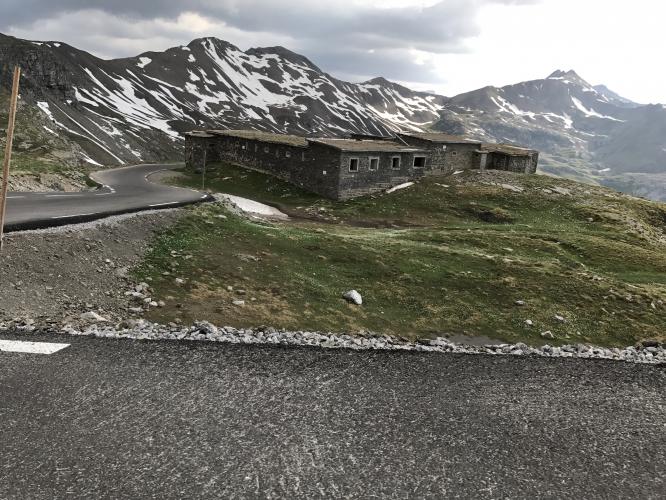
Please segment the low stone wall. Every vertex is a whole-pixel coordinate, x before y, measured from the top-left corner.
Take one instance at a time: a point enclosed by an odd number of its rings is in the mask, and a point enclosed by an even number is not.
[[[537,169],[539,153],[535,151],[526,156],[513,156],[497,152],[489,153],[486,169],[501,170],[522,173],[532,174],[536,173]]]

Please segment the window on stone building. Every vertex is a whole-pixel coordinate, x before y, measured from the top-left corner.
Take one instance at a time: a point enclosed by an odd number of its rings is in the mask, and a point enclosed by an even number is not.
[[[394,156],[396,157],[392,157],[391,161],[391,165],[393,170],[399,170],[401,166],[401,158],[398,156]]]
[[[286,150],[285,153],[285,157],[290,158],[291,156],[291,152],[288,150]]]
[[[377,171],[379,167],[379,158],[369,158],[369,170],[372,171]]]
[[[306,153],[304,152],[302,152],[301,159],[302,161],[306,161]]]
[[[357,158],[351,158],[349,161],[349,171],[352,172],[358,172],[359,168],[359,159]]]
[[[270,151],[270,150],[269,146],[264,146],[264,153],[269,153]]]
[[[258,144],[255,144],[255,149],[254,147],[256,153],[257,151],[258,153]]]
[[[457,156],[458,152],[457,151],[453,151],[451,152],[452,156]]]
[[[422,156],[416,156],[415,155],[413,164],[414,168],[424,168],[426,163],[426,157]]]

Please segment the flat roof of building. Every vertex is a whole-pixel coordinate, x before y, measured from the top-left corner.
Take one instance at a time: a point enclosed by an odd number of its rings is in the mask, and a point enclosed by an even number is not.
[[[423,140],[440,143],[459,144],[474,144],[481,145],[481,141],[474,141],[464,137],[442,133],[411,132],[403,132],[398,134],[400,136],[411,137]]]
[[[214,137],[214,136],[205,131],[201,131],[195,130],[186,133],[184,134],[194,137],[206,138],[210,138]]]
[[[303,137],[292,135],[280,134],[251,130],[210,130],[209,133],[218,136],[225,136],[251,140],[294,146],[303,147],[307,147],[307,139]]]
[[[322,144],[344,151],[357,152],[420,152],[425,150],[401,144],[396,142],[385,140],[368,140],[346,139],[322,138],[310,139],[311,142]]]
[[[483,143],[480,151],[487,152],[496,152],[503,153],[508,155],[517,156],[527,156],[537,151],[530,149],[507,144],[491,143]]]

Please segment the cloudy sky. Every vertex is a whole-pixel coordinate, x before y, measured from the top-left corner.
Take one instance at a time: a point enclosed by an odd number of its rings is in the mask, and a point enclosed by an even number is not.
[[[0,31],[22,38],[63,41],[105,58],[132,56],[148,50],[162,50],[204,36],[216,36],[244,48],[282,45],[306,56],[327,72],[349,81],[361,81],[380,75],[421,90],[433,90],[448,96],[488,85],[503,85],[546,76],[556,69],[574,69],[592,84],[602,83],[636,102],[666,102],[666,68],[663,62],[662,22],[666,15],[666,3],[655,0],[451,0],[33,0],[3,0]]]

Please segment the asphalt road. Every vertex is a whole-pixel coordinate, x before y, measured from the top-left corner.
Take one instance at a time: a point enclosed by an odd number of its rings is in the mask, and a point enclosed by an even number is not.
[[[102,171],[92,174],[94,180],[105,186],[101,190],[86,192],[62,193],[53,192],[43,193],[12,192],[8,194],[6,224],[7,231],[55,226],[69,223],[89,221],[112,215],[150,209],[175,207],[198,202],[205,199],[206,195],[193,190],[158,184],[149,181],[149,177],[156,172],[181,167],[173,164],[148,164]]]
[[[50,355],[0,353],[0,498],[424,498],[664,498],[666,494],[666,371],[660,367],[601,361],[255,347],[204,343],[150,342],[62,337],[36,337],[40,340],[72,343],[71,347]]]

